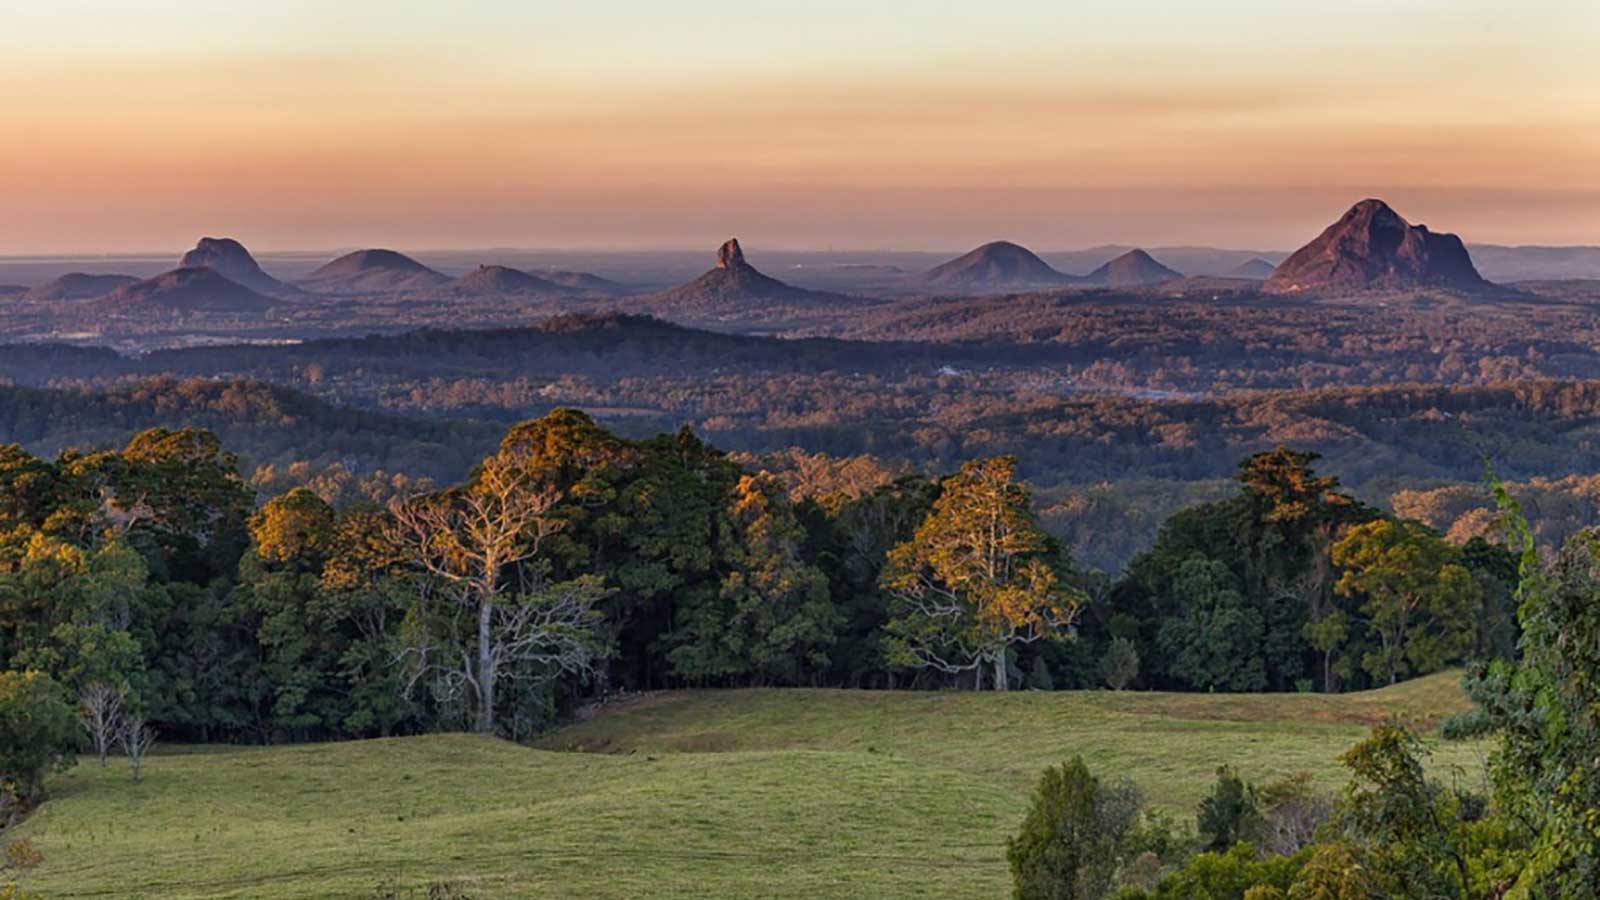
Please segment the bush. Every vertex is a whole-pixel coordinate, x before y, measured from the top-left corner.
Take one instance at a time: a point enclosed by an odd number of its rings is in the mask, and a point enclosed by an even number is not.
[[[1481,709],[1476,708],[1471,710],[1450,715],[1442,720],[1440,726],[1440,734],[1443,739],[1452,741],[1469,740],[1489,734],[1494,726],[1487,714]]]
[[[11,793],[23,809],[42,797],[45,775],[71,763],[80,736],[76,715],[62,688],[45,673],[31,672],[0,672],[0,781],[5,787],[0,794]],[[0,807],[4,807],[4,797],[0,795]]]
[[[1118,873],[1130,834],[1134,834],[1142,812],[1143,798],[1137,787],[1127,780],[1103,786],[1089,772],[1080,757],[1045,770],[1020,833],[1008,841],[1007,855],[1013,875],[1015,900],[1096,900],[1107,895]]]
[[[3,868],[14,872],[23,873],[29,872],[43,862],[44,856],[34,845],[30,839],[25,838],[9,842],[5,850]]]
[[[1162,880],[1155,890],[1147,892],[1124,891],[1117,900],[1244,900],[1273,900],[1287,896],[1298,872],[1310,854],[1309,850],[1290,856],[1270,856],[1258,859],[1255,848],[1250,843],[1238,843],[1225,852],[1204,852],[1196,855],[1180,869]]]
[[[1206,842],[1206,849],[1219,852],[1227,850],[1248,836],[1258,827],[1260,817],[1253,790],[1228,767],[1218,768],[1216,782],[1210,794],[1203,799],[1197,811],[1197,827]]]
[[[1315,789],[1310,773],[1302,772],[1271,782],[1253,792],[1259,815],[1249,831],[1249,840],[1265,852],[1285,855],[1293,853],[1314,843],[1318,829],[1331,818],[1334,810],[1334,798]]]

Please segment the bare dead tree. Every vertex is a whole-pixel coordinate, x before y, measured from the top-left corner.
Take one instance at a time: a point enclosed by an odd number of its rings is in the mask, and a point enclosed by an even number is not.
[[[106,765],[110,749],[119,740],[122,726],[122,705],[125,691],[120,687],[103,681],[92,683],[85,688],[80,699],[78,714],[80,722],[88,733],[102,768]]]
[[[552,585],[543,580],[544,565],[538,559],[543,541],[565,524],[550,513],[562,495],[556,489],[527,483],[506,461],[493,457],[485,463],[474,482],[466,487],[391,503],[390,541],[407,549],[413,563],[428,576],[418,587],[417,601],[424,627],[413,628],[403,656],[409,668],[408,688],[429,677],[465,685],[477,701],[476,731],[487,734],[495,732],[496,685],[503,679],[542,665],[564,671],[588,671],[593,655],[593,605],[604,593],[597,578]]]
[[[146,754],[156,743],[157,733],[155,729],[146,724],[142,714],[134,713],[124,718],[120,736],[120,742],[130,762],[133,781],[139,783],[141,776],[142,765]]]

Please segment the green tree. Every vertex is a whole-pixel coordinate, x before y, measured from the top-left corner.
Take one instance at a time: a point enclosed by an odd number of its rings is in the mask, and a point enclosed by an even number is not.
[[[351,594],[329,590],[325,582],[328,568],[342,548],[339,516],[326,502],[305,488],[297,488],[265,502],[250,519],[251,550],[240,560],[237,604],[253,612],[262,675],[271,685],[269,724],[274,732],[301,739],[317,735],[339,734],[356,721],[353,696],[361,687],[352,681],[349,656],[362,636],[355,618],[361,609]],[[382,573],[381,566],[360,576],[364,579]],[[367,527],[381,528],[382,522],[366,518]],[[360,553],[360,546],[347,548],[350,553]],[[394,683],[369,670],[366,674]]]
[[[35,531],[14,571],[0,575],[0,607],[13,627],[12,642],[5,654],[11,668],[44,670],[74,694],[94,683],[110,683],[137,692],[143,687],[145,660],[142,646],[130,631],[151,593],[146,567],[140,556],[118,540],[107,542],[91,553],[59,539]]]
[[[1362,661],[1368,672],[1392,684],[1408,671],[1431,672],[1461,658],[1473,646],[1476,634],[1475,616],[1481,603],[1481,591],[1459,560],[1459,553],[1418,522],[1377,520],[1353,528],[1333,546],[1333,561],[1343,571],[1335,588],[1341,596],[1363,599],[1362,611],[1379,641],[1379,646]]]
[[[1334,662],[1335,656],[1349,638],[1349,617],[1341,610],[1334,610],[1322,618],[1304,625],[1303,634],[1306,640],[1322,657],[1322,682],[1324,692],[1333,693],[1336,688],[1335,678],[1348,676],[1348,672],[1341,672]]]
[[[1106,685],[1113,690],[1119,691],[1124,689],[1138,677],[1140,662],[1139,654],[1132,640],[1122,637],[1113,637],[1101,659],[1101,675]]]
[[[1421,743],[1412,732],[1394,723],[1375,725],[1370,736],[1341,755],[1341,761],[1353,775],[1336,809],[1336,821],[1341,831],[1352,838],[1353,848],[1383,896],[1473,898],[1468,836],[1457,798],[1424,777]]]
[[[1008,840],[1007,855],[1014,881],[1013,897],[1017,900],[1094,900],[1106,895],[1116,870],[1118,842],[1132,825],[1131,817],[1121,815],[1119,824],[1107,822],[1107,798],[1098,780],[1091,775],[1080,757],[1044,771],[1019,833]]]
[[[28,454],[17,444],[0,445],[0,532],[10,532],[22,525],[32,529],[39,529],[62,501],[63,483],[57,466]]]
[[[709,603],[722,589],[722,574],[730,568],[724,538],[736,532],[729,518],[729,497],[743,475],[727,457],[685,428],[674,434],[660,436],[640,445],[636,464],[624,453],[620,462],[603,462],[618,482],[615,516],[589,516],[587,521],[607,528],[586,538],[593,545],[610,548],[599,555],[597,573],[603,574],[616,593],[605,603],[605,619],[617,652],[609,667],[613,678],[626,686],[648,688],[658,685],[674,668],[668,655],[674,648],[669,637],[682,610]]]
[[[1600,745],[1600,530],[1586,529],[1569,538],[1551,567],[1542,567],[1531,528],[1504,487],[1495,485],[1506,531],[1519,555],[1518,618],[1522,633],[1519,662],[1498,661],[1476,667],[1466,685],[1500,736],[1491,765],[1498,805],[1510,821],[1519,824],[1530,845],[1515,873],[1510,897],[1527,898],[1600,896],[1600,769],[1595,766],[1595,748]]]
[[[921,476],[904,476],[854,499],[845,500],[832,510],[815,509],[825,520],[811,554],[830,577],[831,593],[842,618],[839,637],[831,655],[837,682],[856,687],[870,680],[881,686],[892,687],[899,667],[887,661],[884,641],[894,596],[880,584],[890,551],[898,544],[911,539],[930,511],[939,489],[938,482]]]
[[[250,518],[249,531],[257,556],[266,562],[311,570],[320,570],[332,543],[335,525],[335,512],[326,502],[306,488],[300,487],[265,502]]]
[[[1482,537],[1473,537],[1461,547],[1461,562],[1468,570],[1479,587],[1483,599],[1477,629],[1475,656],[1482,659],[1515,659],[1519,632],[1515,594],[1518,580],[1516,555],[1503,545],[1489,542]]]
[[[238,471],[237,456],[223,449],[214,433],[197,428],[153,428],[135,435],[121,451],[63,454],[60,464],[71,494],[46,523],[47,530],[70,535],[81,543],[91,543],[100,533],[128,541],[146,555],[162,577],[190,580],[199,584],[230,573],[247,541],[244,529],[252,498]]]
[[[1182,612],[1161,625],[1158,642],[1168,662],[1168,672],[1183,683],[1198,689],[1246,692],[1263,690],[1267,687],[1266,666],[1261,654],[1267,626],[1260,611],[1252,607],[1237,589],[1232,575],[1224,564],[1195,555],[1183,563],[1174,576],[1171,591]]]
[[[1246,838],[1257,826],[1260,817],[1254,790],[1229,768],[1225,766],[1217,770],[1217,779],[1211,791],[1199,804],[1196,815],[1198,832],[1205,839],[1207,850],[1224,851]]]
[[[993,670],[995,690],[1008,690],[1007,653],[1014,645],[1067,637],[1086,597],[1081,591],[1065,583],[1063,555],[1035,521],[1029,491],[1014,480],[1016,461],[1008,456],[964,464],[959,473],[946,479],[932,510],[912,538],[891,550],[881,583],[895,596],[894,618],[887,624],[889,657],[896,663],[954,673],[977,669],[980,684],[984,667]]]
[[[826,576],[801,557],[805,535],[780,483],[768,474],[741,477],[729,500],[728,531],[722,538],[729,570],[716,594],[699,603],[680,605],[680,624],[673,637],[678,646],[670,655],[677,675],[694,680],[750,677],[760,682],[798,683],[806,673],[823,672],[828,664],[827,649],[834,639],[836,616],[829,600]]]
[[[404,643],[400,626],[407,609],[406,598],[416,590],[415,575],[407,570],[403,551],[386,538],[393,524],[382,509],[358,507],[339,512],[334,524],[330,550],[317,587],[325,603],[334,611],[345,639],[338,661],[339,677],[347,696],[342,708],[341,728],[350,735],[388,735],[400,727],[414,722],[420,711],[406,695],[402,670],[393,663],[403,655]]]
[[[1253,682],[1256,663],[1260,663],[1268,688],[1285,691],[1303,676],[1312,663],[1302,634],[1307,622],[1323,619],[1330,611],[1333,580],[1330,546],[1339,534],[1353,524],[1373,517],[1376,513],[1340,491],[1337,478],[1317,475],[1312,467],[1317,455],[1280,448],[1251,456],[1240,464],[1237,479],[1242,489],[1235,497],[1182,509],[1163,524],[1151,549],[1132,559],[1111,595],[1112,607],[1141,621],[1141,649],[1148,659],[1171,656],[1161,647],[1160,632],[1170,621],[1192,615],[1193,607],[1175,582],[1185,563],[1197,556],[1226,568],[1239,599],[1225,608],[1228,615],[1248,622],[1260,635],[1244,662],[1243,679]],[[1163,666],[1150,677],[1159,685],[1189,686]],[[1196,654],[1205,655],[1206,642],[1201,638]]]
[[[77,718],[64,690],[45,673],[30,672],[0,672],[0,812],[5,811],[4,794],[10,792],[26,806],[43,796],[45,775],[70,763],[80,737]]]

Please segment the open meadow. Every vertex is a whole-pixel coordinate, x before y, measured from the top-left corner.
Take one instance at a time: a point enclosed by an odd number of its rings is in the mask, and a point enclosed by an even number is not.
[[[1186,822],[1220,764],[1231,764],[1253,782],[1307,770],[1328,790],[1343,782],[1335,757],[1388,714],[1427,723],[1466,706],[1454,671],[1375,691],[1345,695],[1219,695],[1112,692],[918,693],[795,689],[667,692],[625,700],[545,738],[535,749],[475,735],[442,735],[280,747],[168,748],[148,761],[143,784],[133,785],[121,760],[102,770],[91,758],[51,780],[51,799],[16,834],[33,840],[46,859],[26,885],[46,897],[292,898],[421,896],[426,885],[447,881],[470,897],[995,898],[1009,890],[1004,843],[1024,814],[1028,793],[1041,768],[1080,753],[1102,778],[1134,777],[1154,804]],[[1483,745],[1430,742],[1432,776],[1481,782]]]

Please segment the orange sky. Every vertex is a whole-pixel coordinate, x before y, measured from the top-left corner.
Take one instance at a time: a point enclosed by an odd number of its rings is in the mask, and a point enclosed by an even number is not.
[[[10,14],[0,44],[0,254],[177,249],[201,234],[233,234],[259,250],[357,246],[702,247],[734,232],[764,246],[955,249],[1003,236],[1046,250],[1109,242],[1290,248],[1362,196],[1385,196],[1406,216],[1481,242],[1600,243],[1600,5],[1590,0],[1533,0],[1516,10],[1473,0],[1347,0],[1332,11],[1264,0],[1197,3],[1108,2],[878,3],[868,12],[842,0],[797,3],[628,0],[548,11],[549,2],[395,5],[352,0],[331,14],[304,0],[285,0],[249,18],[195,17],[192,4],[67,1]]]

